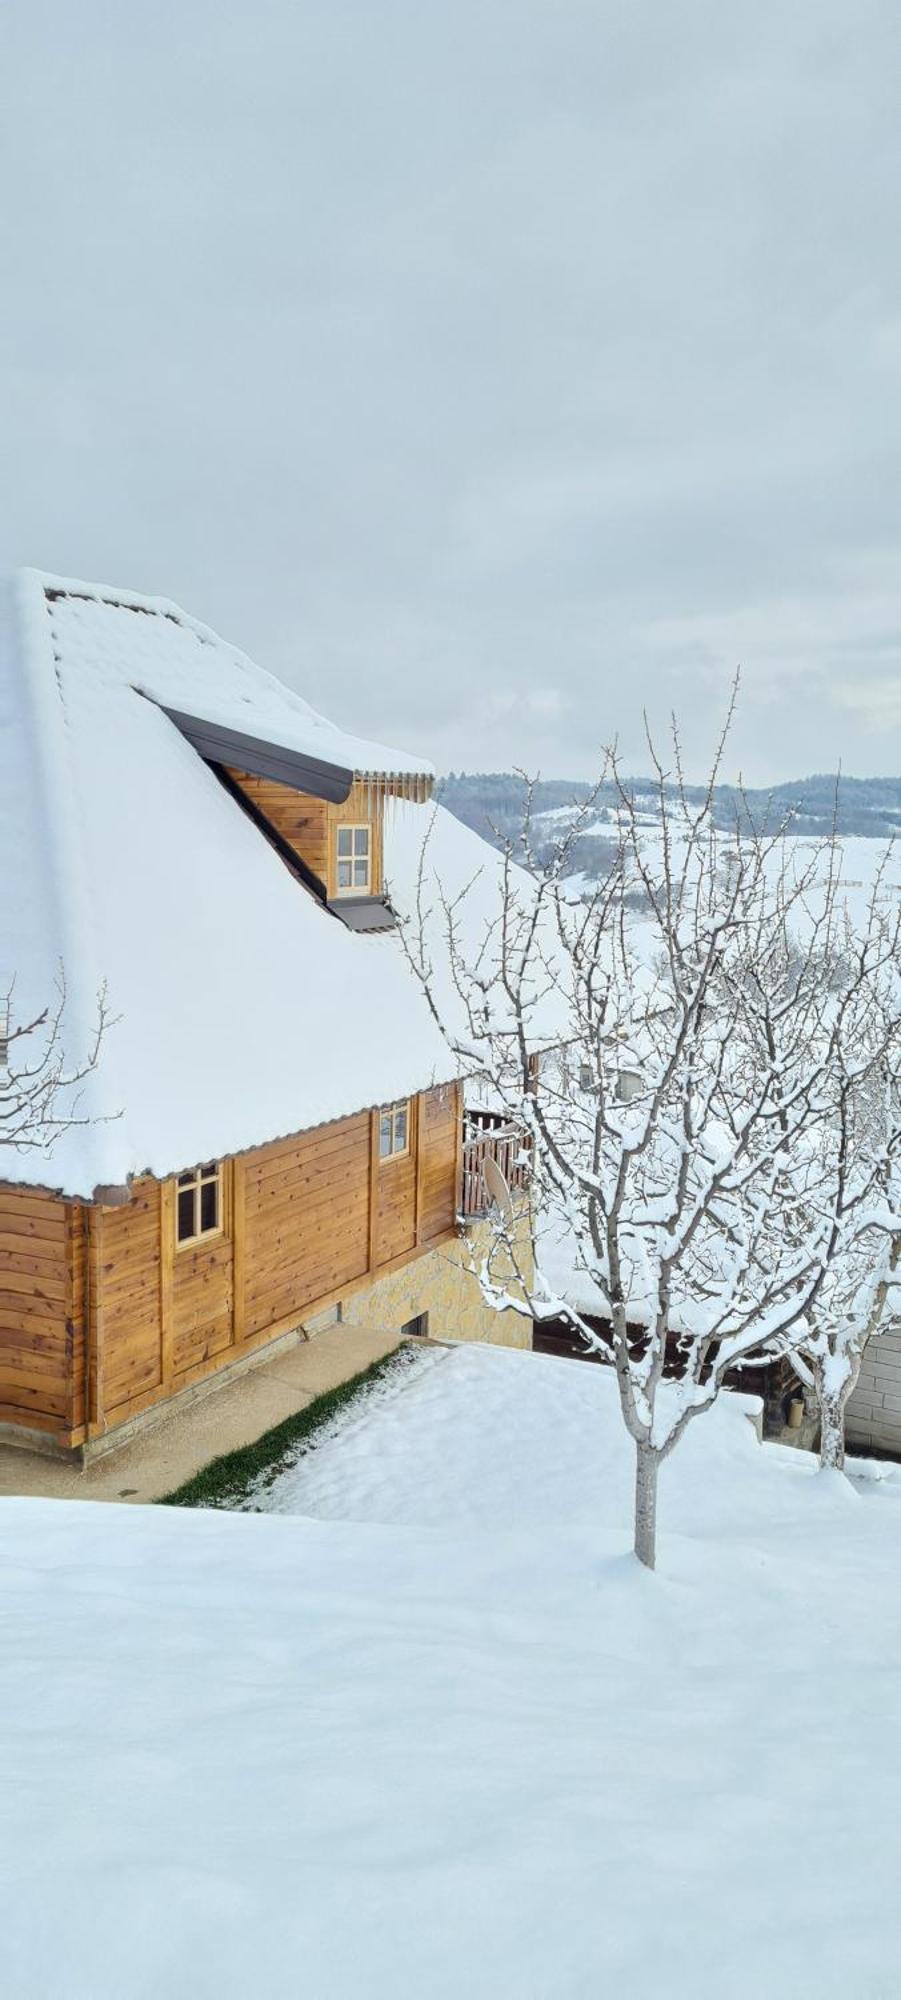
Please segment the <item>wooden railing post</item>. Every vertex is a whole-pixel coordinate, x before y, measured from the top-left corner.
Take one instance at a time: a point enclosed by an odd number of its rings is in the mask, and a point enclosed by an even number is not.
[[[525,1189],[529,1176],[528,1162],[521,1157],[528,1147],[526,1135],[510,1125],[480,1123],[480,1113],[471,1115],[463,1148],[462,1211],[464,1217],[473,1218],[487,1214],[491,1204],[485,1180],[484,1165],[487,1157],[493,1158],[510,1190]]]

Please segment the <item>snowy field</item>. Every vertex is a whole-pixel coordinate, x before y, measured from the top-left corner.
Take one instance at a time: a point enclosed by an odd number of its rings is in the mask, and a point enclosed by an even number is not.
[[[789,1452],[759,1447],[739,1402],[697,1424],[662,1475],[660,1572],[651,1578],[627,1556],[630,1469],[604,1371],[563,1360],[465,1347],[424,1357],[273,1484],[263,1516],[6,1500],[0,1508],[2,1583],[0,1914],[4,2000],[295,2000],[514,2000],[726,2000],[761,1995],[894,2000],[901,1989],[901,1480],[895,1470],[851,1489]]]

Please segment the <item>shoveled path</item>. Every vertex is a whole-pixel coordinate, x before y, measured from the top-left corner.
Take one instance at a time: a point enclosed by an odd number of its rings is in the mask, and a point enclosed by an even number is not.
[[[84,1467],[15,1446],[0,1444],[0,1496],[31,1495],[55,1498],[147,1502],[168,1495],[216,1457],[246,1445],[323,1394],[370,1366],[399,1344],[399,1331],[337,1324],[166,1413],[126,1443],[110,1450]]]

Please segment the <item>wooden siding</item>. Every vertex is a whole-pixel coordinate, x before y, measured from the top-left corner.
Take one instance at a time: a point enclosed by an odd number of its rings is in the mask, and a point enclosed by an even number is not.
[[[374,1149],[377,1177],[374,1264],[377,1269],[414,1249],[416,1241],[416,1180],[417,1176],[415,1112],[411,1106],[410,1148],[405,1154],[385,1159],[379,1159],[377,1144]]]
[[[148,1177],[136,1183],[133,1198],[126,1207],[92,1213],[91,1221],[96,1253],[94,1272],[95,1305],[101,1322],[94,1330],[99,1344],[98,1418],[127,1414],[128,1406],[163,1385],[160,1262],[160,1184]]]
[[[233,1343],[233,1242],[224,1235],[208,1243],[202,1241],[177,1251],[173,1263],[171,1300],[172,1326],[171,1366],[174,1376],[221,1353]]]
[[[350,824],[367,824],[372,828],[370,894],[381,894],[383,885],[383,787],[355,781],[344,804],[334,805],[271,780],[261,778],[233,769],[228,774],[323,885],[330,899],[337,894],[337,827]]]
[[[247,1156],[244,1172],[244,1279],[243,1318],[246,1339],[286,1319],[365,1274],[369,1259],[369,1114],[363,1114]]]
[[[329,848],[329,807],[325,801],[297,791],[283,784],[232,769],[228,774],[305,864],[312,870],[323,884],[327,883]]]
[[[174,1180],[138,1179],[127,1207],[96,1208],[23,1188],[0,1188],[0,1421],[50,1432],[64,1445],[99,1435],[274,1337],[454,1229],[457,1210],[462,1094],[453,1086],[410,1099],[410,1150],[395,1160],[378,1159],[378,1113],[374,1109],[226,1161],[222,1170],[222,1232],[178,1250],[174,1230]]]
[[[72,1398],[71,1423],[74,1431],[81,1432],[87,1420],[87,1379],[88,1277],[89,1243],[88,1238],[88,1210],[80,1204],[68,1204],[68,1257],[71,1294],[71,1394]]]
[[[41,1191],[0,1186],[0,1421],[16,1423],[43,1431],[68,1435],[72,1422],[72,1363],[73,1331],[69,1266],[69,1216],[66,1204]]]
[[[455,1220],[460,1126],[459,1092],[453,1086],[411,1100],[410,1151],[397,1159],[378,1159],[379,1111],[365,1112],[223,1163],[221,1233],[180,1248],[175,1245],[175,1182],[140,1178],[126,1207],[107,1209],[59,1201],[44,1193],[0,1188],[0,1419],[55,1433],[66,1445],[96,1436],[218,1370],[451,1231]]]
[[[451,1085],[423,1094],[419,1101],[419,1168],[418,1241],[426,1243],[452,1229],[455,1223],[458,1204],[457,1176],[455,1171],[458,1134],[463,1119],[460,1087]]]

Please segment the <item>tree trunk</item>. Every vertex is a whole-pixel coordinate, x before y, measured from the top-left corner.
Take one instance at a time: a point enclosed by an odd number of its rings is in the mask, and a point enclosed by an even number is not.
[[[642,1564],[651,1570],[655,1569],[656,1553],[656,1524],[657,1486],[659,1463],[658,1456],[653,1446],[637,1441],[636,1448],[635,1518],[634,1553]]]
[[[840,1394],[820,1394],[820,1469],[844,1471],[845,1463],[845,1397]]]

